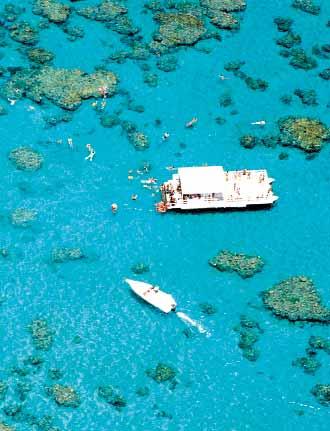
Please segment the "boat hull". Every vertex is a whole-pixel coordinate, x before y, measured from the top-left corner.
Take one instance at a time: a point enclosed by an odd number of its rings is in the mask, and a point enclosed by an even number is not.
[[[173,297],[169,294],[160,290],[151,284],[139,281],[129,279],[125,279],[125,282],[128,283],[133,292],[142,299],[160,310],[165,313],[168,313],[175,310],[176,306],[176,303]]]

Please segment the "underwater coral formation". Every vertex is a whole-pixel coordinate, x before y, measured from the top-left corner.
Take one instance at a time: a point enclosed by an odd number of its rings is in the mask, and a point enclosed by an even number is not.
[[[260,351],[253,345],[259,340],[260,336],[263,331],[258,323],[245,315],[240,315],[240,323],[233,330],[239,334],[239,341],[238,345],[243,353],[243,357],[252,362],[254,362],[260,357]]]
[[[250,76],[246,73],[241,70],[242,66],[246,65],[245,64],[245,61],[234,61],[227,63],[224,65],[224,69],[231,72],[238,78],[244,81],[245,83],[250,89],[255,90],[263,91],[267,90],[268,86],[269,86],[268,82],[262,79],[258,78],[254,78]]]
[[[296,95],[300,99],[302,103],[308,106],[314,106],[318,105],[317,96],[317,95],[316,91],[312,89],[310,90],[297,89],[294,91],[294,95]]]
[[[1,422],[0,423],[0,431],[15,431],[15,428],[6,424],[7,423]]]
[[[30,226],[32,222],[36,219],[37,213],[37,211],[35,210],[30,209],[26,208],[17,208],[11,213],[11,217],[10,217],[12,225],[17,227],[21,227],[25,228]]]
[[[23,21],[18,23],[13,24],[10,28],[10,35],[12,38],[14,40],[25,45],[35,45],[38,41],[38,31],[29,24],[28,22]]]
[[[19,147],[14,149],[9,153],[8,157],[10,161],[14,164],[17,169],[25,171],[35,171],[41,168],[43,163],[43,158],[41,154],[35,150],[31,148],[27,147]]]
[[[281,145],[286,146],[293,146],[301,149],[306,152],[319,152],[325,143],[330,140],[330,129],[326,127],[324,123],[319,120],[307,117],[301,117],[289,116],[278,120],[278,125],[281,133],[280,140]]]
[[[54,384],[53,386],[46,388],[46,393],[54,399],[54,400],[59,406],[77,408],[81,402],[80,397],[76,391],[71,387],[58,384]]]
[[[307,153],[314,153],[319,152],[328,141],[330,141],[330,129],[324,123],[317,119],[308,117],[290,116],[279,119],[277,123],[280,131],[279,135],[259,137],[251,135],[244,135],[240,137],[240,145],[247,149],[251,149],[258,145],[262,145],[267,147],[274,148],[278,144],[287,147],[295,147],[300,149]],[[315,99],[316,96],[313,91],[296,90],[295,94],[302,99],[303,103],[314,106],[317,102]]]
[[[321,363],[312,355],[307,355],[309,356],[301,357],[293,361],[292,364],[293,366],[302,368],[303,370],[306,374],[315,375],[316,371],[321,367]]]
[[[80,248],[70,248],[64,247],[66,248],[56,248],[52,250],[51,258],[53,263],[62,263],[70,261],[80,260],[81,259],[86,258],[86,256]]]
[[[209,260],[209,264],[214,267],[223,272],[224,271],[235,272],[243,278],[251,277],[262,270],[264,263],[263,259],[259,256],[252,256],[245,254],[241,253],[237,253],[226,250],[221,250],[215,257]]]
[[[318,384],[313,387],[311,391],[312,395],[316,398],[318,402],[324,406],[329,407],[330,405],[330,384]]]
[[[201,311],[204,315],[208,315],[209,316],[217,313],[217,307],[212,304],[211,304],[207,302],[202,302],[204,303],[200,303],[199,306],[201,310]]]
[[[28,58],[31,62],[36,63],[42,65],[42,64],[49,63],[55,58],[55,55],[51,52],[43,48],[32,48],[27,51],[27,54]]]
[[[309,13],[313,15],[317,15],[319,14],[321,9],[320,6],[316,5],[312,0],[293,0],[292,5],[295,8],[305,12]]]
[[[174,379],[176,375],[176,371],[170,366],[164,363],[158,363],[155,369],[150,369],[146,370],[146,374],[158,383],[162,383],[168,381],[170,381]]]
[[[303,276],[294,276],[275,285],[270,289],[262,293],[262,297],[265,307],[269,309],[278,317],[287,319],[293,322],[298,321],[304,321],[330,323],[330,310],[323,305],[321,298],[316,289],[313,282],[310,278]]]
[[[131,267],[131,271],[136,274],[142,274],[150,271],[149,265],[148,265],[144,263],[141,262],[137,263]]]
[[[99,386],[97,392],[99,397],[107,403],[119,409],[125,407],[127,403],[125,399],[122,395],[118,389],[110,385]]]
[[[94,97],[95,98],[100,97],[103,88],[108,98],[115,93],[117,81],[117,77],[113,73],[108,71],[98,70],[92,74],[88,74],[78,69],[73,70],[52,68],[47,66],[37,69],[27,69],[16,72],[4,86],[2,90],[6,97],[19,98],[25,96],[36,102],[40,103],[44,97],[64,109],[71,110],[77,109],[81,104],[83,100]]]
[[[309,345],[312,350],[321,350],[330,355],[330,340],[320,336],[311,336],[309,339]]]
[[[34,345],[36,349],[41,350],[48,350],[52,347],[53,339],[54,332],[50,329],[46,320],[42,319],[35,319],[29,324],[28,329],[31,334],[32,340]]]
[[[34,0],[33,13],[37,15],[40,15],[46,18],[50,21],[56,23],[63,23],[69,18],[70,12],[70,7],[66,5],[55,0]]]

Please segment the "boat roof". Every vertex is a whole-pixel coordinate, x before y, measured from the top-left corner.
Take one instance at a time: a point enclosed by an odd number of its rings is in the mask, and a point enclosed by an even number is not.
[[[204,166],[200,167],[184,167],[178,169],[178,174],[180,178],[182,194],[204,194],[219,193],[223,191],[224,184],[225,180],[225,175],[223,167],[219,166]]]

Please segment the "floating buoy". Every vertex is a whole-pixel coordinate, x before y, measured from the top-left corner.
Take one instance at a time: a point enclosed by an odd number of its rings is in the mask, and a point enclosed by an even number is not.
[[[115,203],[114,202],[111,206],[111,209],[113,213],[116,213],[118,209],[118,205]]]

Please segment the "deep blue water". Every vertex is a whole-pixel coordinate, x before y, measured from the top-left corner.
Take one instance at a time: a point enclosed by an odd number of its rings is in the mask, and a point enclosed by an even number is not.
[[[330,305],[328,266],[329,259],[330,151],[326,146],[314,160],[308,160],[296,149],[288,149],[289,160],[277,159],[283,148],[246,150],[239,145],[239,137],[245,133],[260,133],[249,123],[262,119],[268,121],[263,133],[275,133],[277,119],[286,115],[308,115],[317,117],[329,125],[329,83],[319,78],[317,73],[330,63],[319,59],[319,68],[308,72],[294,69],[279,54],[275,39],[281,36],[272,21],[277,15],[294,18],[294,28],[303,38],[303,47],[310,51],[313,45],[329,43],[330,2],[319,0],[321,15],[315,16],[292,9],[290,0],[249,0],[240,31],[234,34],[223,32],[223,41],[206,40],[196,45],[212,48],[208,55],[194,48],[182,48],[176,55],[179,63],[176,71],[167,74],[155,68],[155,58],[148,61],[160,78],[157,88],[146,87],[139,65],[130,60],[120,65],[113,63],[106,66],[120,76],[120,87],[128,90],[135,102],[146,107],[143,114],[124,109],[121,118],[133,120],[150,137],[151,147],[143,152],[136,151],[119,128],[103,129],[89,100],[74,113],[72,121],[47,129],[43,117],[61,110],[49,104],[37,105],[26,99],[5,107],[10,114],[0,117],[1,211],[0,246],[9,248],[11,255],[0,264],[0,293],[5,299],[0,309],[1,379],[8,380],[8,369],[35,352],[26,326],[36,317],[45,318],[56,333],[52,349],[42,354],[46,361],[43,368],[60,367],[64,373],[61,383],[71,385],[79,392],[82,402],[78,409],[60,408],[44,394],[45,372],[26,378],[35,385],[26,402],[26,410],[39,416],[50,413],[60,430],[80,431],[95,430],[198,430],[209,431],[328,430],[330,410],[317,403],[309,390],[317,383],[329,383],[330,357],[319,354],[322,366],[315,376],[305,375],[301,369],[292,367],[291,362],[304,353],[310,335],[330,335],[327,326],[293,325],[275,318],[262,307],[259,293],[289,276],[305,274],[313,279],[326,304]],[[273,187],[280,199],[272,209],[263,211],[159,215],[153,210],[158,198],[139,181],[149,176],[135,174],[142,161],[150,161],[152,168],[151,175],[162,181],[168,178],[167,165],[186,166],[206,163],[223,165],[226,169],[267,168],[276,181]],[[117,35],[100,24],[72,14],[71,22],[85,29],[85,38],[70,43],[60,28],[54,24],[40,33],[40,45],[56,54],[55,67],[78,68],[90,72],[114,51],[124,46]],[[157,283],[176,298],[179,309],[201,322],[212,333],[209,338],[199,334],[189,339],[182,332],[185,326],[175,315],[165,316],[139,302],[130,292],[122,278],[133,277],[130,267],[139,261],[149,264],[150,272],[139,278]],[[219,273],[207,263],[221,248],[261,256],[267,261],[263,271],[250,279],[242,280],[235,274]],[[256,319],[265,330],[257,344],[262,353],[255,364],[243,358],[234,328],[243,312]],[[45,162],[41,170],[30,174],[16,170],[6,156],[10,150],[22,145],[30,146],[43,154]],[[255,92],[222,68],[226,62],[237,59],[246,61],[243,71],[270,82],[266,92]],[[145,375],[145,370],[165,361],[177,370],[178,385],[173,391],[165,384],[157,384]],[[99,400],[95,389],[104,382],[118,386],[127,400],[127,407],[119,411]],[[54,247],[80,247],[89,255],[87,260],[55,265],[51,263],[51,252]],[[280,95],[293,93],[296,88],[316,89],[319,101],[318,107],[306,107],[295,97],[289,107],[279,101]],[[19,206],[38,210],[38,217],[31,228],[24,229],[11,226],[8,215]],[[150,15],[141,14],[141,2],[130,0],[127,4],[134,22],[142,27],[147,41],[155,27]],[[28,65],[17,50],[19,45],[8,38],[9,45],[2,49],[1,66]],[[37,24],[41,18],[31,13],[31,0],[13,1],[28,10],[21,17]],[[207,301],[219,308],[217,314],[204,318],[198,304]],[[234,100],[234,107],[221,109],[217,100],[226,91]],[[112,113],[125,101],[121,96],[108,99],[106,111]],[[94,162],[85,161],[87,142],[97,150]],[[139,398],[134,391],[141,386],[149,386],[150,396]],[[185,129],[184,124],[194,116],[200,120],[193,130]],[[172,415],[172,419],[156,417],[156,406]],[[213,119],[218,116],[226,117],[227,123],[220,127]],[[112,214],[110,208],[112,201],[119,205],[118,214]],[[73,4],[77,7],[98,3],[87,0]],[[18,422],[16,430],[36,429]],[[172,134],[165,143],[160,139],[165,130]],[[0,419],[9,424],[16,423],[0,412]],[[231,80],[220,81],[217,76],[224,72]],[[5,404],[16,398],[11,389]],[[70,136],[75,147],[71,150],[66,143]],[[134,169],[132,182],[127,179],[129,169]],[[156,128],[154,119],[161,119],[162,125]],[[82,337],[79,345],[73,341],[76,335]],[[133,193],[138,194],[138,201],[130,200]],[[236,108],[238,115],[229,115]]]

